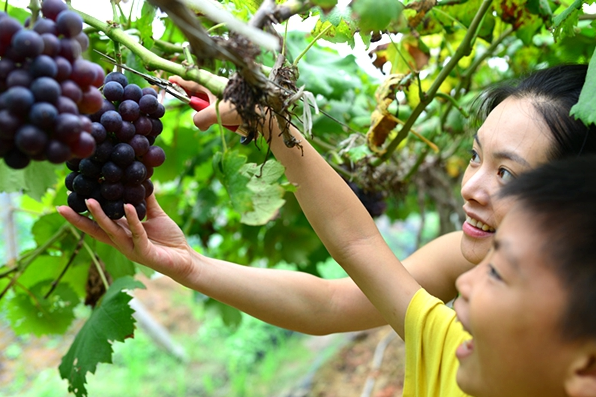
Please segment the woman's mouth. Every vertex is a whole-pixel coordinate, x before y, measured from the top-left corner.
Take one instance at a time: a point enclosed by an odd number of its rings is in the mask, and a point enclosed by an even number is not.
[[[467,216],[465,221],[462,226],[462,229],[465,234],[466,235],[473,238],[479,238],[479,239],[491,237],[495,234],[495,228],[491,226],[473,218]]]
[[[480,221],[472,218],[470,216],[466,216],[466,222],[477,228],[487,232],[495,232],[495,228]]]

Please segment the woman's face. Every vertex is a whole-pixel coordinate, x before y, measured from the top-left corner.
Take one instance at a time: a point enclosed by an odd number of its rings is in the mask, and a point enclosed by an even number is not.
[[[509,208],[511,203],[493,197],[503,185],[520,174],[541,164],[547,162],[547,153],[552,143],[548,128],[529,100],[525,98],[508,98],[496,107],[488,116],[476,135],[473,144],[472,156],[463,178],[461,193],[465,202],[463,208],[467,218],[462,227],[463,233],[461,248],[464,257],[472,263],[479,263],[489,251],[496,227]]]

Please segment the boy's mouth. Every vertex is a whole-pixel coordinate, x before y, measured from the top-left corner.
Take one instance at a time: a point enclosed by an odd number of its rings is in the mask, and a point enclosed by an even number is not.
[[[456,352],[456,357],[460,360],[467,358],[469,356],[473,353],[474,347],[474,343],[473,339],[470,339],[465,341],[457,347]]]

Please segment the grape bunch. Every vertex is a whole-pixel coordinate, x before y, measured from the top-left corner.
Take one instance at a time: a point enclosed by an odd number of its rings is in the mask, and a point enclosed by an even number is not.
[[[10,168],[23,169],[33,160],[41,161],[46,160],[55,164],[63,163],[74,156],[81,158],[91,155],[95,148],[95,142],[91,134],[91,123],[83,114],[95,113],[102,105],[103,98],[98,88],[103,82],[105,74],[100,66],[82,58],[81,54],[89,46],[89,39],[83,31],[83,21],[76,12],[68,10],[67,5],[60,0],[45,0],[41,5],[42,16],[33,23],[26,21],[24,27],[15,19],[0,11],[0,156]]]
[[[91,133],[97,145],[92,155],[84,159],[73,158],[66,163],[71,172],[65,179],[66,188],[71,192],[68,197],[68,204],[74,211],[81,213],[87,210],[85,199],[92,198],[98,201],[106,215],[112,219],[120,219],[124,214],[124,203],[130,203],[135,207],[139,220],[146,216],[146,199],[153,191],[153,185],[150,179],[154,168],[160,166],[165,160],[165,153],[161,147],[154,145],[156,137],[162,132],[163,126],[160,119],[165,113],[165,107],[159,102],[157,92],[151,87],[140,88],[137,84],[129,84],[125,75],[119,72],[111,72],[105,78],[103,86],[103,102],[100,110],[89,116],[91,123]]]

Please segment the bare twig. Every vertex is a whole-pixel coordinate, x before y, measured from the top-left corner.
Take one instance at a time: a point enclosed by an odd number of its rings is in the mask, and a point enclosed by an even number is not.
[[[83,245],[83,241],[85,234],[83,231],[80,236],[79,240],[67,263],[57,278],[57,279],[53,281],[49,290],[45,295],[43,299],[47,299],[55,289],[61,280],[63,276],[64,276],[78,254]]]

